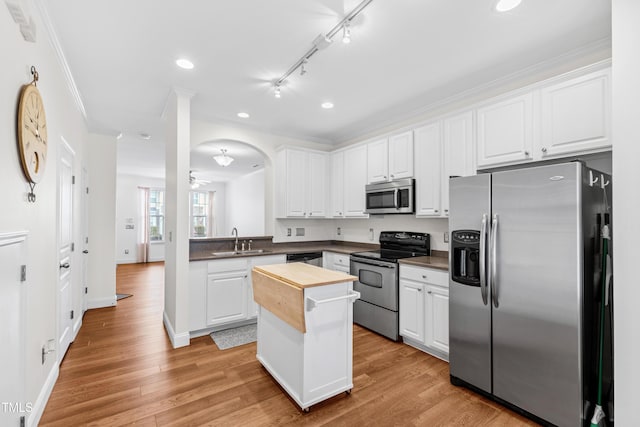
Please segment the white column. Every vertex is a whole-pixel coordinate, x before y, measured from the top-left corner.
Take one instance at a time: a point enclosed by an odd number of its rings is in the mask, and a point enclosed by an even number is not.
[[[640,284],[637,268],[640,251],[636,242],[640,231],[640,151],[640,127],[637,122],[640,117],[640,56],[637,51],[640,38],[640,2],[636,0],[616,0],[611,2],[612,9],[613,69],[612,79],[613,97],[612,101],[613,115],[612,127],[613,145],[613,182],[614,320],[615,421],[617,425],[626,426],[638,425],[638,386],[640,382],[640,308]]]
[[[193,94],[185,91],[174,89],[169,98],[163,117],[165,121],[166,143],[165,228],[165,289],[164,324],[174,348],[189,345],[188,315],[189,255],[189,207],[188,203],[189,191],[190,141],[190,100]]]

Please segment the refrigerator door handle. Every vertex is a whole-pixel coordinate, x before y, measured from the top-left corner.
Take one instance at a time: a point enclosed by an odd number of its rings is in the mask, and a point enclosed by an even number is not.
[[[488,218],[487,214],[483,214],[482,218],[481,227],[479,247],[479,253],[480,261],[479,265],[480,281],[481,294],[484,305],[488,305],[488,295],[486,279],[486,265],[487,261],[486,256],[486,236],[487,232]]]
[[[494,213],[491,229],[490,248],[491,246],[491,262],[490,271],[491,279],[490,284],[493,304],[496,309],[499,305],[497,291],[497,243],[498,221],[498,215]]]

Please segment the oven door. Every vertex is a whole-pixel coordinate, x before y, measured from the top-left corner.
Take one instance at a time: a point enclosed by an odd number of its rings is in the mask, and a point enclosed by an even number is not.
[[[350,273],[359,279],[353,283],[354,289],[361,293],[361,300],[393,311],[398,311],[398,285],[397,264],[351,257],[350,264]]]

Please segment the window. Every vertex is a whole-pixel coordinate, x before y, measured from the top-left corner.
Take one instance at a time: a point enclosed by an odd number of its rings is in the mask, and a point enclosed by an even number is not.
[[[150,189],[149,192],[149,201],[148,205],[149,209],[148,217],[149,221],[149,240],[152,242],[156,241],[156,242],[164,240],[164,190]]]
[[[212,217],[210,214],[210,205],[209,200],[213,193],[203,192],[198,192],[194,191],[190,193],[190,233],[191,237],[207,237],[210,233],[208,232],[211,227]]]

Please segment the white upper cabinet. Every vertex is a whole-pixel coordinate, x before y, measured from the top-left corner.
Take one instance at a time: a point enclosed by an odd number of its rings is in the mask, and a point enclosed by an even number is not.
[[[374,141],[367,144],[367,168],[368,172],[367,179],[368,183],[385,182],[389,180],[388,165],[388,142],[386,138],[384,139]]]
[[[589,152],[611,148],[610,127],[611,110],[610,106],[611,94],[610,85],[611,69],[601,70],[541,89],[541,118],[542,126],[540,150],[540,157],[545,158],[566,155],[581,152]]]
[[[442,168],[442,150],[441,125],[439,121],[414,130],[415,158],[416,164],[420,165],[415,169],[416,191],[416,216],[439,216],[442,214],[441,205],[442,181],[443,183]]]
[[[309,153],[307,164],[308,169],[307,188],[307,207],[306,212],[308,217],[322,217],[326,216],[326,199],[327,167],[326,163],[327,155],[323,153]]]
[[[607,150],[611,149],[610,67],[573,78],[563,77],[563,81],[553,80],[557,83],[542,83],[528,93],[501,100],[477,109],[477,164],[479,169],[515,164]]]
[[[443,215],[448,216],[449,208],[449,186],[448,181],[451,176],[469,176],[475,174],[474,155],[473,126],[473,114],[471,110],[457,115],[452,116],[443,120],[443,155],[444,182],[442,186],[442,205]]]
[[[507,99],[477,109],[477,163],[478,167],[531,160],[533,149],[533,123],[534,99],[533,92],[528,93]]]
[[[373,141],[367,144],[367,183],[385,182],[400,179],[413,177],[414,170],[413,165],[414,150],[413,145],[413,131],[407,131],[390,137]]]
[[[276,177],[276,189],[277,217],[290,217],[309,218],[326,216],[326,209],[327,155],[323,153],[296,149],[283,149],[277,154]]]
[[[365,212],[365,186],[367,183],[367,145],[363,145],[344,150],[344,217],[369,217]]]
[[[409,178],[414,177],[414,138],[413,131],[410,131],[389,137],[388,144],[388,170],[390,180]]]
[[[331,184],[331,190],[330,194],[331,200],[331,211],[330,215],[334,217],[343,217],[344,213],[345,181],[344,176],[345,172],[344,157],[345,159],[344,151],[339,151],[331,154],[331,164],[330,168],[331,172],[330,178]]]

